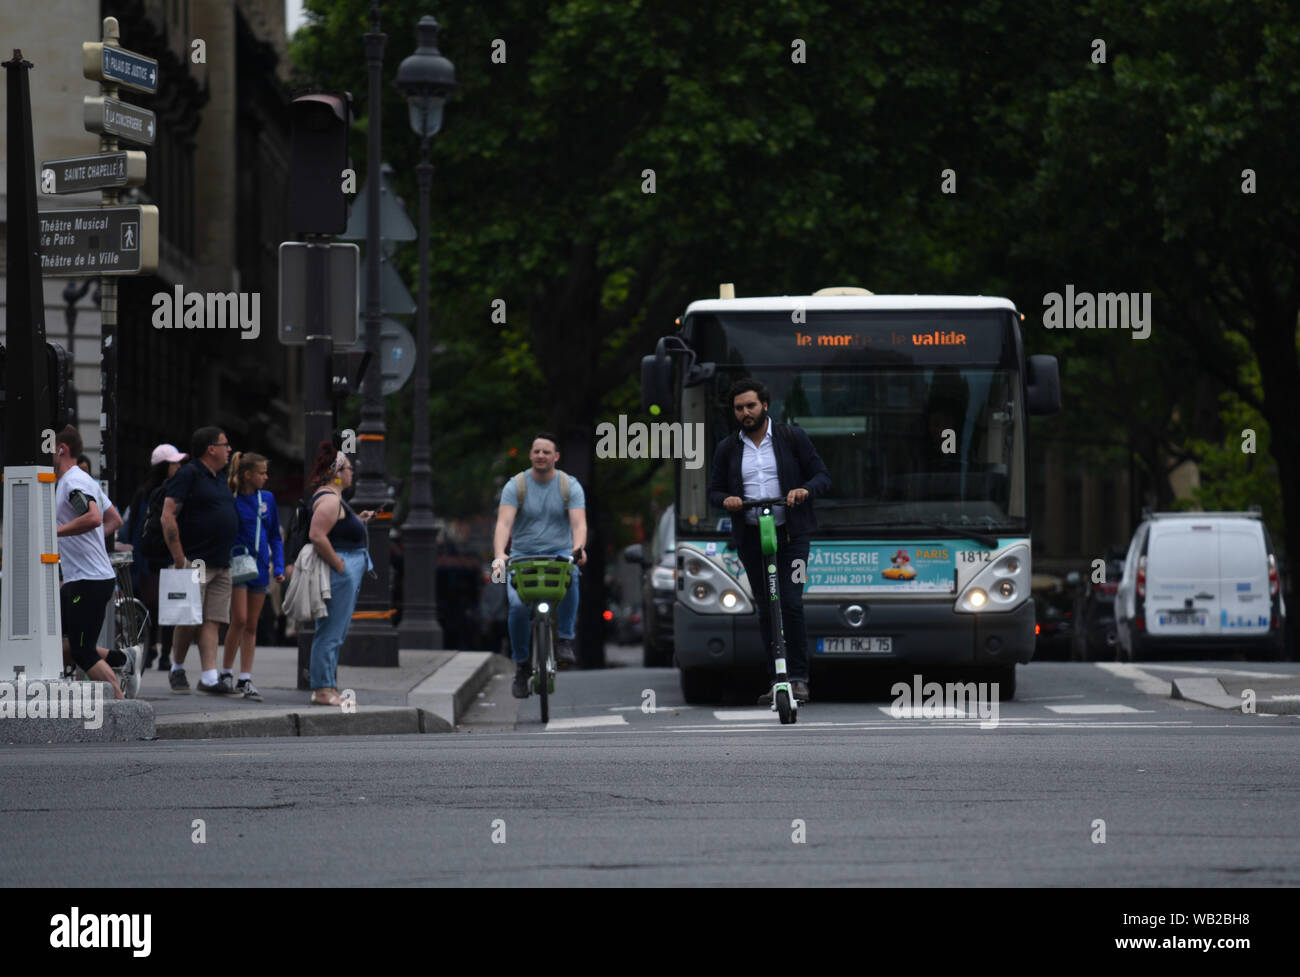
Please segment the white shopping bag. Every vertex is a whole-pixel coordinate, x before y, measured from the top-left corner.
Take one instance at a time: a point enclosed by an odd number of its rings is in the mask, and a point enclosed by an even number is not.
[[[165,568],[160,571],[158,600],[159,604],[159,624],[165,626],[192,626],[202,624],[202,603],[197,569],[183,569]]]

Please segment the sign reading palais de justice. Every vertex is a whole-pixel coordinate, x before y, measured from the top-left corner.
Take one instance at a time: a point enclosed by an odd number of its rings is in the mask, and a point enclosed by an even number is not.
[[[73,277],[95,275],[129,275],[156,270],[158,262],[158,208],[152,205],[39,211],[39,248],[43,275]]]
[[[158,64],[156,60],[127,50],[98,42],[85,42],[83,46],[83,76],[89,79],[128,87],[152,94],[157,92]]]

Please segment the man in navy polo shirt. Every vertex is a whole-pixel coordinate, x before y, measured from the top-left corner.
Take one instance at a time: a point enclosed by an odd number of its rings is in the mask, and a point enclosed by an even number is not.
[[[234,498],[223,474],[233,450],[228,435],[215,425],[196,430],[191,443],[190,463],[182,466],[167,484],[162,521],[164,538],[176,569],[199,566],[203,624],[197,626],[177,626],[174,631],[170,683],[172,693],[188,694],[190,690],[182,664],[197,630],[202,672],[197,691],[219,695],[243,695],[233,689],[229,679],[218,676],[217,663],[219,624],[229,623],[232,585],[230,568],[231,550],[237,539],[239,521]]]

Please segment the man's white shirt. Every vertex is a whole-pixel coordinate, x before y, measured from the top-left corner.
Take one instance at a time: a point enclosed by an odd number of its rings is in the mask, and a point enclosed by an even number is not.
[[[773,440],[773,422],[769,419],[766,433],[759,445],[755,445],[752,439],[742,430],[739,434],[743,445],[742,464],[742,477],[745,497],[748,499],[782,497]],[[785,523],[785,507],[774,508],[773,517],[777,526]],[[746,521],[751,524],[757,524],[758,518],[757,510],[746,510]]]
[[[64,582],[79,580],[99,580],[113,578],[115,574],[107,553],[102,527],[96,527],[89,531],[73,536],[65,536],[58,539],[59,558]],[[56,526],[61,526],[78,517],[70,502],[71,492],[80,490],[101,507],[101,519],[104,514],[100,485],[75,464],[58,479],[56,494]]]

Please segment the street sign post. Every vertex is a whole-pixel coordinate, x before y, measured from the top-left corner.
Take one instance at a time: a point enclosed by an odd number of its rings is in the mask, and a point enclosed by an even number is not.
[[[153,145],[156,133],[156,116],[152,111],[105,96],[85,96],[83,100],[84,110],[84,125],[88,131],[122,138],[144,145]]]
[[[130,275],[157,270],[158,261],[158,208],[152,205],[128,206],[40,211],[38,241],[43,275],[54,277],[82,277],[90,275]]]
[[[329,335],[337,346],[353,345],[358,339],[358,311],[359,247],[354,244],[329,244],[327,277],[328,289],[325,311]],[[278,286],[280,305],[279,340],[284,345],[304,345],[307,339],[308,244],[299,242],[282,242],[279,251],[279,277]]]
[[[83,74],[86,78],[111,85],[120,85],[151,94],[156,94],[158,89],[158,61],[116,46],[105,45],[101,42],[84,42],[83,47]]]
[[[147,161],[144,151],[128,150],[43,161],[40,176],[40,189],[43,194],[67,194],[111,187],[140,186],[146,181]]]

